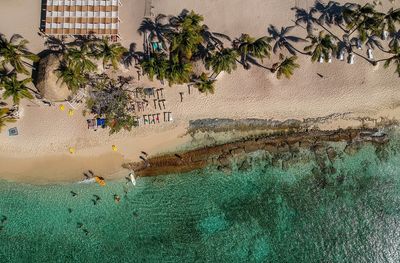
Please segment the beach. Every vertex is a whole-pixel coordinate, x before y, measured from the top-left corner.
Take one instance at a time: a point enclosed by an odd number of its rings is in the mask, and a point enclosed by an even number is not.
[[[30,102],[23,102],[21,106],[23,114],[20,120],[11,126],[19,128],[19,136],[9,137],[7,131],[0,133],[0,177],[12,181],[25,181],[36,183],[77,181],[82,178],[82,172],[90,169],[101,175],[112,178],[120,178],[128,172],[120,167],[123,163],[137,161],[142,150],[153,156],[190,147],[194,140],[187,132],[190,121],[211,118],[224,118],[236,120],[252,118],[284,121],[290,119],[302,120],[310,118],[325,120],[316,124],[321,129],[332,129],[352,127],[356,128],[367,123],[373,124],[374,120],[389,119],[397,119],[400,113],[400,91],[398,87],[398,76],[393,73],[393,68],[383,69],[383,65],[372,66],[359,59],[352,65],[335,60],[330,64],[311,63],[308,57],[299,57],[301,67],[290,80],[278,80],[267,70],[255,67],[245,70],[240,67],[232,74],[223,73],[219,75],[214,95],[201,94],[193,88],[189,95],[187,85],[164,86],[157,82],[150,82],[144,77],[134,82],[158,88],[164,87],[168,111],[172,112],[173,122],[163,122],[138,128],[132,131],[109,136],[107,130],[88,130],[85,116],[81,114],[82,108],[78,108],[73,116],[68,116],[66,111],[60,111],[58,107],[38,106]],[[185,8],[204,15],[206,24],[213,30],[236,37],[245,32],[255,36],[264,36],[270,23],[278,27],[292,25],[294,1],[231,1],[228,6],[224,1],[213,1],[207,4],[191,0],[185,1],[184,6],[181,1],[162,1],[154,0],[152,13],[159,14],[176,15]],[[19,1],[1,1],[0,32],[9,36],[13,33],[19,33],[30,41],[29,47],[34,53],[44,49],[44,41],[38,34],[40,10],[40,1]],[[133,0],[123,0],[121,10],[121,42],[125,47],[134,41],[140,50],[143,40],[137,30],[145,12],[145,1]],[[136,76],[135,68],[121,69],[126,75]],[[73,146],[77,151],[72,155],[67,150]],[[305,6],[308,1],[297,1],[299,5]],[[304,32],[296,30],[292,32],[304,36]],[[119,147],[117,152],[112,151],[112,145]],[[179,92],[184,92],[182,103]],[[18,16],[13,14],[20,12]]]

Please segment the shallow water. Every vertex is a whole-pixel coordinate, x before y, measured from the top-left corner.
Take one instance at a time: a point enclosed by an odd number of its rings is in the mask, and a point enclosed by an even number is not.
[[[270,166],[267,161],[257,163],[252,170],[247,172],[235,172],[229,176],[211,169],[207,169],[181,175],[172,175],[149,178],[140,178],[135,188],[122,182],[112,182],[105,186],[71,184],[67,185],[37,186],[0,182],[0,216],[6,216],[0,232],[0,262],[203,262],[207,261],[234,262],[399,262],[400,230],[400,156],[397,151],[400,140],[396,136],[386,151],[377,153],[373,147],[366,147],[354,156],[343,155],[334,163],[337,173],[324,176],[322,186],[319,178],[311,173],[313,162],[293,167],[286,171]],[[113,194],[118,194],[121,198],[119,205],[114,202]],[[101,198],[94,206],[95,194]],[[74,198],[70,191],[78,194]]]

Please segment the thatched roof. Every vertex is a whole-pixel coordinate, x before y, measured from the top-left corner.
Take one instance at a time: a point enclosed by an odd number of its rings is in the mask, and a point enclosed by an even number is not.
[[[71,95],[71,91],[67,87],[67,86],[60,81],[58,81],[58,78],[54,72],[58,68],[60,64],[61,59],[61,55],[53,54],[48,54],[40,60],[38,68],[36,83],[36,87],[44,98],[53,101],[58,101],[65,100]]]

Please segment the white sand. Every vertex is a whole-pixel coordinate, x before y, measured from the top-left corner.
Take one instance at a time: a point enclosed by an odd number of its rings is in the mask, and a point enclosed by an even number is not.
[[[87,130],[85,118],[78,113],[71,117],[54,107],[29,107],[30,102],[23,104],[24,116],[15,126],[19,129],[20,135],[16,137],[8,137],[6,131],[0,134],[0,177],[15,180],[26,178],[30,181],[39,182],[78,180],[84,170],[91,169],[104,175],[118,172],[120,163],[129,160],[137,160],[141,150],[154,154],[172,150],[179,145],[189,142],[190,137],[184,136],[189,120],[204,118],[256,118],[285,120],[291,118],[303,119],[321,117],[336,113],[350,113],[353,118],[361,116],[397,118],[400,112],[400,90],[398,86],[399,77],[393,73],[394,67],[384,71],[381,64],[374,68],[357,57],[355,66],[334,60],[332,64],[312,64],[308,58],[301,57],[299,61],[301,67],[290,80],[278,80],[264,69],[253,67],[250,71],[243,70],[238,64],[238,70],[230,75],[225,73],[220,75],[215,95],[202,95],[192,88],[192,95],[187,95],[187,86],[166,87],[167,109],[173,112],[174,123],[158,124],[154,126],[140,128],[130,133],[126,132],[111,136],[105,130],[96,132]],[[294,6],[295,1],[270,0],[216,0],[210,1],[182,0],[153,0],[154,13],[177,14],[184,8],[191,9],[205,16],[205,23],[213,30],[235,37],[245,32],[255,36],[265,35],[269,23],[279,27],[292,25],[293,12],[289,9]],[[31,41],[30,48],[36,52],[43,49],[43,40],[36,34],[39,23],[40,0],[1,0],[0,5],[0,32],[7,34],[19,33]],[[144,13],[144,0],[123,0],[121,11],[121,32],[123,45],[127,46],[132,42],[136,42],[141,50],[142,38],[136,31]],[[327,127],[332,128],[360,125],[358,121],[340,120]],[[72,156],[67,151],[71,146],[76,148],[76,154]],[[118,153],[113,153],[111,147],[114,143],[119,148]],[[293,34],[305,37],[305,31],[294,31]],[[184,102],[180,103],[179,92],[184,92]],[[307,1],[298,0],[299,5],[305,7]],[[159,83],[151,83],[152,86],[162,87]],[[21,10],[23,14],[16,16],[17,10]],[[322,74],[325,78],[320,78],[317,73]],[[133,68],[131,74],[136,75]]]

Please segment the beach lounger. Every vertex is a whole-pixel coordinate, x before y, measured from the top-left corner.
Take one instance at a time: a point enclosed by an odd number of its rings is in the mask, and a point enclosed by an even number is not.
[[[344,60],[344,56],[345,52],[344,49],[341,49],[339,53],[338,54],[338,59],[342,61]]]
[[[318,61],[319,63],[323,63],[324,61],[324,56],[325,55],[321,54]]]
[[[354,65],[354,54],[350,53],[348,57],[348,64],[352,65],[353,63]]]
[[[367,51],[367,54],[369,59],[373,59],[374,57],[373,56],[372,49],[369,48]]]

